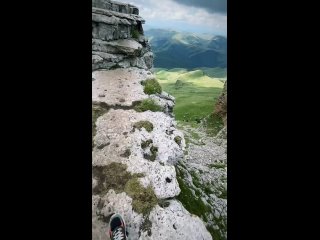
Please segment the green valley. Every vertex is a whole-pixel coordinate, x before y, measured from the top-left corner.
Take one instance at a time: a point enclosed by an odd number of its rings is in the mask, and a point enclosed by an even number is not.
[[[222,74],[227,71],[225,69],[213,68],[200,69],[191,71],[181,68],[169,69],[159,68],[155,70],[156,76],[164,91],[165,91],[172,95],[176,98],[176,104],[174,108],[175,119],[178,120],[180,124],[186,124],[195,127],[204,119],[209,118],[214,109],[215,102],[221,93],[226,79],[226,75]],[[211,77],[207,75],[214,76],[216,72],[219,77]],[[218,119],[212,119],[212,121],[216,121]],[[209,125],[214,125],[213,123],[209,123]],[[205,72],[211,73],[209,75]]]

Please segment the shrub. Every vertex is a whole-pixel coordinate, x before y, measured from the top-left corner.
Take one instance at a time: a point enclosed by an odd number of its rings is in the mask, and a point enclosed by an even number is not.
[[[158,93],[161,94],[162,90],[162,89],[159,83],[156,79],[150,79],[143,82],[144,86],[144,93],[148,94],[149,95]]]
[[[138,39],[140,35],[139,31],[137,29],[133,29],[132,28],[131,33],[132,38]]]
[[[137,112],[142,112],[150,110],[150,111],[154,112],[163,111],[163,108],[156,103],[155,102],[153,99],[146,99],[141,102],[142,103],[137,104],[134,108]]]

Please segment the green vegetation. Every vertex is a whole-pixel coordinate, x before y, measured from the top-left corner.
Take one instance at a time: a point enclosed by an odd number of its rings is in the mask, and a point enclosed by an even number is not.
[[[219,169],[222,168],[226,168],[226,164],[222,163],[212,163],[214,164],[210,164],[209,167],[211,168],[215,168]]]
[[[155,102],[153,99],[144,99],[141,103],[137,104],[134,108],[137,112],[142,112],[150,110],[150,111],[154,112],[163,111],[163,108],[156,103]]]
[[[152,209],[157,203],[157,199],[151,186],[145,188],[141,185],[139,181],[139,177],[143,177],[143,174],[132,174],[127,171],[127,166],[124,164],[114,162],[106,166],[93,166],[93,176],[97,181],[97,185],[93,189],[93,194],[98,194],[102,196],[107,193],[110,189],[114,189],[116,193],[126,192],[133,200],[132,204],[133,210],[146,216]]]
[[[182,83],[184,82],[178,79],[175,84],[175,88],[176,90],[181,88],[186,84]]]
[[[182,138],[180,136],[176,136],[174,139],[174,140],[180,147],[182,140]]]
[[[190,142],[191,143],[195,145],[202,145],[205,144],[199,141],[201,138],[198,133],[193,130],[193,129],[194,128],[197,127],[197,124],[195,123],[191,123],[191,124],[183,122],[179,122],[178,127],[183,128],[184,128],[185,132],[184,138],[185,140],[186,145],[189,146]],[[189,127],[192,126],[193,128],[192,128]]]
[[[174,110],[176,120],[196,126],[199,125],[201,121],[213,112],[216,100],[221,94],[223,87],[223,83],[221,78],[213,78],[206,75],[202,70],[188,71],[184,69],[171,69],[170,71],[161,69],[163,70],[156,72],[156,76],[163,90],[174,96],[176,99],[176,104]]]
[[[149,147],[149,145],[153,143],[152,139],[148,139],[147,141],[142,141],[141,146],[142,149],[147,149],[145,148]]]
[[[140,37],[140,34],[138,30],[134,28],[131,30],[131,34],[132,38],[137,39]]]
[[[223,119],[219,116],[216,114],[213,113],[207,116],[207,117],[203,119],[202,124],[205,128],[208,135],[213,136],[215,136],[224,126]]]
[[[161,94],[162,90],[162,89],[159,83],[156,79],[149,79],[141,83],[144,85],[144,93],[148,94],[149,95],[158,93]]]
[[[157,155],[158,149],[158,147],[152,146],[151,145],[150,150],[151,154],[147,154],[147,153],[144,154],[144,158],[149,160],[151,161],[155,161]]]
[[[153,124],[151,122],[147,121],[138,121],[140,122],[136,122],[133,126],[134,130],[136,128],[140,130],[142,129],[140,128],[145,128],[146,131],[151,132],[153,129]]]
[[[192,181],[196,188],[188,185],[186,179],[187,175],[185,167],[180,163],[176,168],[177,175],[177,179],[181,192],[177,198],[189,212],[198,216],[202,218],[206,222],[208,222],[207,214],[212,213],[213,209],[208,205],[203,202],[201,198],[201,192],[197,188],[203,190],[206,194],[210,194],[214,193],[211,184],[203,185],[195,172],[189,172],[192,178]],[[217,218],[213,215],[214,223],[217,227],[218,225],[219,229],[215,229],[210,225],[205,226],[215,240],[227,240],[223,236],[223,229],[226,229],[226,226],[222,217]],[[220,198],[226,198],[227,191],[222,187],[217,190],[220,192]]]
[[[224,188],[222,188],[218,189],[222,192],[221,193],[218,197],[220,198],[227,199],[227,190]]]
[[[133,210],[144,215],[145,215],[149,214],[152,209],[156,204],[157,206],[157,199],[151,186],[149,186],[145,188],[141,185],[138,179],[139,178],[132,178],[127,182],[125,187],[125,191],[133,200],[132,204],[133,208]]]
[[[149,220],[149,216],[145,216],[139,230],[143,232],[147,232],[148,236],[151,236],[152,234],[151,230],[152,226],[152,222]]]
[[[93,139],[96,134],[96,122],[99,117],[103,115],[108,111],[108,107],[107,106],[93,105],[92,108],[92,150],[94,146],[94,141]]]
[[[205,204],[198,195],[198,197],[194,196],[190,187],[190,186],[186,185],[185,181],[183,178],[184,174],[183,176],[182,170],[177,167],[176,168],[177,176],[177,180],[179,184],[181,191],[177,198],[189,212],[203,218],[206,222],[207,220],[206,213],[210,212],[210,207]]]
[[[206,75],[213,78],[223,78],[220,80],[222,80],[227,77],[227,70],[226,68],[222,68],[218,67],[212,68],[202,67],[204,68],[198,68],[196,69],[201,69],[204,73]]]

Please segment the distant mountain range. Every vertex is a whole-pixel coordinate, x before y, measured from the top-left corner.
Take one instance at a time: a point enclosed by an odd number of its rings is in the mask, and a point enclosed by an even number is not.
[[[227,68],[227,38],[222,36],[216,36],[208,34],[199,34],[180,32],[162,29],[150,29],[145,31],[145,36],[148,38],[155,56],[154,65],[157,68],[184,68],[191,69],[201,67],[207,67],[211,68],[216,67]]]

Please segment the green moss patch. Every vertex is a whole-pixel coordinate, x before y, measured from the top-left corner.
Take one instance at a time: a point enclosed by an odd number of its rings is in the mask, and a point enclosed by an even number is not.
[[[140,112],[148,111],[149,110],[153,112],[159,112],[163,111],[163,108],[156,103],[153,99],[144,99],[143,101],[137,104],[134,108],[135,111]]]
[[[151,132],[153,129],[153,124],[151,122],[147,121],[138,121],[140,122],[136,122],[133,126],[134,129],[136,129],[136,128],[140,130],[142,129],[140,128],[144,128],[147,130],[145,131]]]
[[[203,127],[205,127],[206,131],[209,136],[216,136],[217,133],[224,127],[224,123],[222,118],[217,114],[211,114],[207,117],[203,119],[205,120],[202,122]]]
[[[213,164],[209,164],[210,169],[211,168],[215,168],[219,169],[222,168],[226,168],[226,164],[222,163],[211,163]]]
[[[151,161],[155,161],[156,157],[157,157],[158,147],[152,146],[150,148],[150,152],[151,154],[144,153],[146,154],[144,154],[144,158]]]
[[[144,215],[145,215],[149,214],[152,209],[156,204],[157,206],[157,199],[151,186],[149,186],[145,188],[141,185],[138,179],[139,178],[131,178],[127,183],[125,187],[125,191],[133,200],[132,204],[133,208],[133,210]]]
[[[149,139],[145,141],[142,141],[141,146],[142,149],[145,149],[150,146],[150,144],[154,143],[153,142],[152,139]]]
[[[142,83],[144,86],[144,93],[148,94],[149,95],[159,93],[157,94],[161,94],[162,90],[162,88],[158,81],[155,79],[149,79],[147,80],[142,82]]]
[[[198,216],[202,218],[206,222],[208,222],[208,213],[212,213],[213,209],[208,205],[203,202],[201,198],[201,192],[197,188],[202,189],[206,194],[210,194],[215,193],[218,197],[222,198],[226,197],[226,190],[222,187],[218,189],[218,192],[213,192],[212,186],[209,184],[204,185],[200,180],[196,172],[192,171],[190,172],[192,179],[192,181],[196,188],[193,189],[193,186],[190,186],[185,179],[187,176],[186,170],[182,165],[176,166],[177,178],[181,192],[177,198],[189,212]],[[215,240],[227,240],[224,236],[224,232],[226,231],[226,224],[222,217],[217,218],[213,215],[214,224],[218,226],[218,230],[214,228],[209,224],[205,226]]]
[[[143,177],[143,174],[132,174],[127,171],[127,167],[125,164],[117,163],[112,163],[106,166],[93,166],[93,176],[97,181],[97,185],[93,189],[93,194],[97,194],[101,196],[105,195],[111,188],[117,193],[125,192],[133,199],[132,204],[133,210],[146,216],[149,214],[152,209],[157,203],[157,199],[151,186],[144,188],[139,181],[139,177]]]
[[[175,142],[180,146],[181,146],[182,140],[183,139],[179,136],[176,136],[174,139]]]
[[[201,199],[200,197],[195,197],[192,192],[190,188],[184,181],[182,175],[183,177],[182,171],[177,167],[176,166],[177,174],[177,180],[179,184],[181,191],[177,198],[189,212],[205,219],[206,219],[206,213],[210,212],[210,207],[205,204]]]
[[[137,39],[140,37],[140,34],[138,30],[134,28],[131,30],[131,34],[132,38]]]
[[[149,220],[149,216],[146,216],[143,221],[141,225],[139,230],[142,232],[147,232],[148,236],[151,236],[152,234],[151,230],[152,226],[152,222]]]

